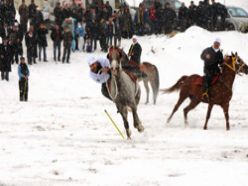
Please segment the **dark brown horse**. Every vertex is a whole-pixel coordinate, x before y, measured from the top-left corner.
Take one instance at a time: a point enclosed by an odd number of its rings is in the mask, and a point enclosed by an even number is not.
[[[226,130],[230,130],[229,119],[229,103],[232,97],[232,89],[236,74],[244,73],[248,75],[248,67],[240,57],[236,54],[232,54],[231,56],[225,56],[222,69],[222,72],[215,84],[212,85],[209,92],[210,97],[209,100],[204,100],[202,97],[203,90],[202,85],[199,81],[200,79],[202,82],[202,77],[196,74],[189,76],[183,76],[178,80],[176,84],[171,87],[167,89],[161,90],[165,93],[170,93],[180,89],[180,94],[179,99],[167,121],[169,123],[173,115],[186,98],[190,98],[190,104],[184,108],[184,114],[185,124],[188,125],[187,119],[187,115],[189,111],[193,109],[201,102],[208,103],[208,109],[204,127],[205,131],[207,128],[207,124],[210,117],[213,105],[218,105],[222,107],[225,116],[226,122]]]
[[[138,68],[148,76],[137,79],[142,82],[143,80],[146,91],[146,104],[149,103],[149,95],[150,91],[149,86],[149,82],[153,92],[153,103],[156,104],[156,102],[159,90],[159,74],[158,70],[156,66],[148,62],[142,62],[144,63],[140,64]],[[117,51],[119,54],[121,58],[121,62],[124,69],[126,67],[131,65],[127,55],[124,51],[124,50],[117,47],[110,47],[109,50],[108,56],[110,59],[111,61],[113,51]]]

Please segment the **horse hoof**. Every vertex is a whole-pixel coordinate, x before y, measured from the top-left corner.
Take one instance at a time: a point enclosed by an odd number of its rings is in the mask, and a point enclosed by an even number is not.
[[[144,131],[144,127],[141,125],[139,125],[137,129],[138,129],[138,132],[143,132]]]
[[[205,130],[207,130],[207,127],[202,128]]]

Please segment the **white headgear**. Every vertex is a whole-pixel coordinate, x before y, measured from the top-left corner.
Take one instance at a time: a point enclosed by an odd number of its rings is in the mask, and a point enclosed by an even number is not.
[[[221,44],[221,39],[219,38],[215,38],[214,42],[216,42],[220,44]]]
[[[97,61],[95,57],[94,56],[90,56],[87,61],[88,61],[89,66],[96,62]]]

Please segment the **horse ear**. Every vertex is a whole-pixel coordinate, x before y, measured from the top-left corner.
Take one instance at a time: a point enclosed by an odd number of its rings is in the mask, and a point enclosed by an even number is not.
[[[234,57],[234,53],[232,51],[231,53],[232,57]]]
[[[235,56],[238,56],[238,54],[239,53],[235,52]]]

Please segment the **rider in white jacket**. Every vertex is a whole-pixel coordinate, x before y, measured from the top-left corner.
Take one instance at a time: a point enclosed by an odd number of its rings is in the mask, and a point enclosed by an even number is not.
[[[96,58],[92,56],[88,59],[89,68],[90,66],[90,77],[95,81],[102,84],[102,88],[101,90],[103,95],[109,99],[111,99],[108,92],[106,85],[107,80],[110,78],[109,68],[110,70],[110,64],[108,59],[103,57]]]

